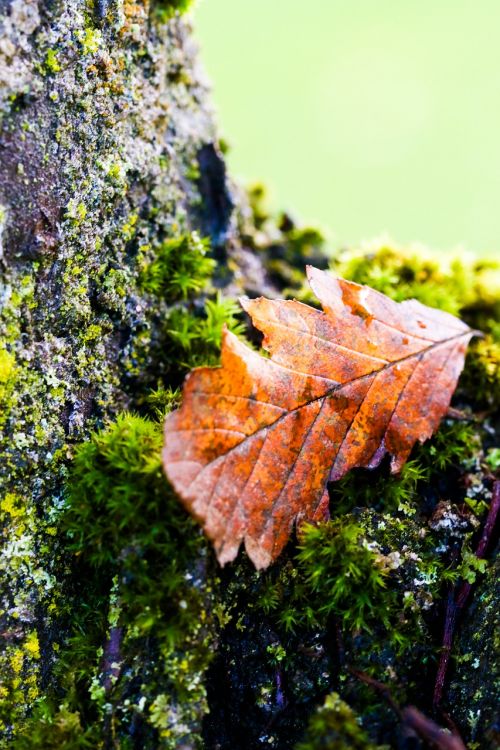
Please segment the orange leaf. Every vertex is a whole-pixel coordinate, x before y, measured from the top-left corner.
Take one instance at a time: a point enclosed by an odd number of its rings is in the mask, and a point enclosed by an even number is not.
[[[447,409],[463,365],[467,345],[474,332],[454,316],[410,300],[398,304],[379,292],[307,267],[310,285],[323,306],[323,312],[298,302],[266,299],[241,300],[256,327],[264,333],[263,346],[271,355],[265,359],[226,330],[223,337],[221,367],[195,369],[185,380],[183,406],[166,418],[164,462],[165,472],[187,509],[198,519],[214,546],[221,565],[235,558],[242,540],[256,568],[264,568],[277,558],[288,539],[295,521],[324,519],[328,513],[328,482],[337,480],[354,467],[376,467],[389,452],[392,472],[400,471],[416,441],[423,442],[433,434]]]

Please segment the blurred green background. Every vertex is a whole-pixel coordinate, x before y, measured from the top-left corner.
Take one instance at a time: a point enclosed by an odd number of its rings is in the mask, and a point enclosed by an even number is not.
[[[442,251],[460,246],[493,256],[500,246],[500,53],[499,49],[500,5],[499,0],[243,0],[200,0],[193,14],[204,66],[212,80],[221,133],[230,145],[229,162],[232,174],[245,183],[261,179],[270,189],[272,206],[286,209],[303,221],[323,227],[334,244],[355,244],[386,232],[399,242],[421,241]]]

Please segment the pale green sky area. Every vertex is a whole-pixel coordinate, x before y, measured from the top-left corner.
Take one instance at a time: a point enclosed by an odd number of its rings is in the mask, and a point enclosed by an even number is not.
[[[229,163],[233,174],[244,182],[261,180],[269,186],[274,207],[288,209],[303,222],[323,226],[334,244],[355,244],[387,232],[398,242],[420,241],[444,251],[460,246],[494,256],[500,247],[500,0],[200,0],[193,14],[204,66],[213,83],[221,133],[231,145]]]

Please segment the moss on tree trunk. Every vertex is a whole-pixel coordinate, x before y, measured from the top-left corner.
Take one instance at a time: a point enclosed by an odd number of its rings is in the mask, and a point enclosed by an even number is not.
[[[7,0],[0,5],[0,290],[0,434],[3,553],[0,559],[1,621],[1,714],[7,745],[26,716],[53,680],[53,668],[64,636],[59,613],[64,604],[67,567],[57,536],[64,475],[74,446],[111,415],[137,405],[140,396],[168,369],[162,354],[166,311],[183,293],[174,287],[150,292],[142,280],[165,239],[180,238],[170,276],[186,255],[201,264],[205,255],[194,232],[210,237],[216,249],[231,235],[232,204],[205,86],[199,71],[188,24],[169,5],[149,7],[148,2]],[[192,278],[205,277],[192,267]]]

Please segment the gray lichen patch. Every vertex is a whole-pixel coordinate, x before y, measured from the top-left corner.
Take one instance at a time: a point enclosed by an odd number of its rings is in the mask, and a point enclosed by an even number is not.
[[[35,63],[32,54],[31,38],[41,24],[41,18],[38,0],[13,0],[10,4],[10,12],[0,19],[0,113],[6,112],[18,96],[32,91],[41,90],[42,86],[40,81],[34,75]]]

